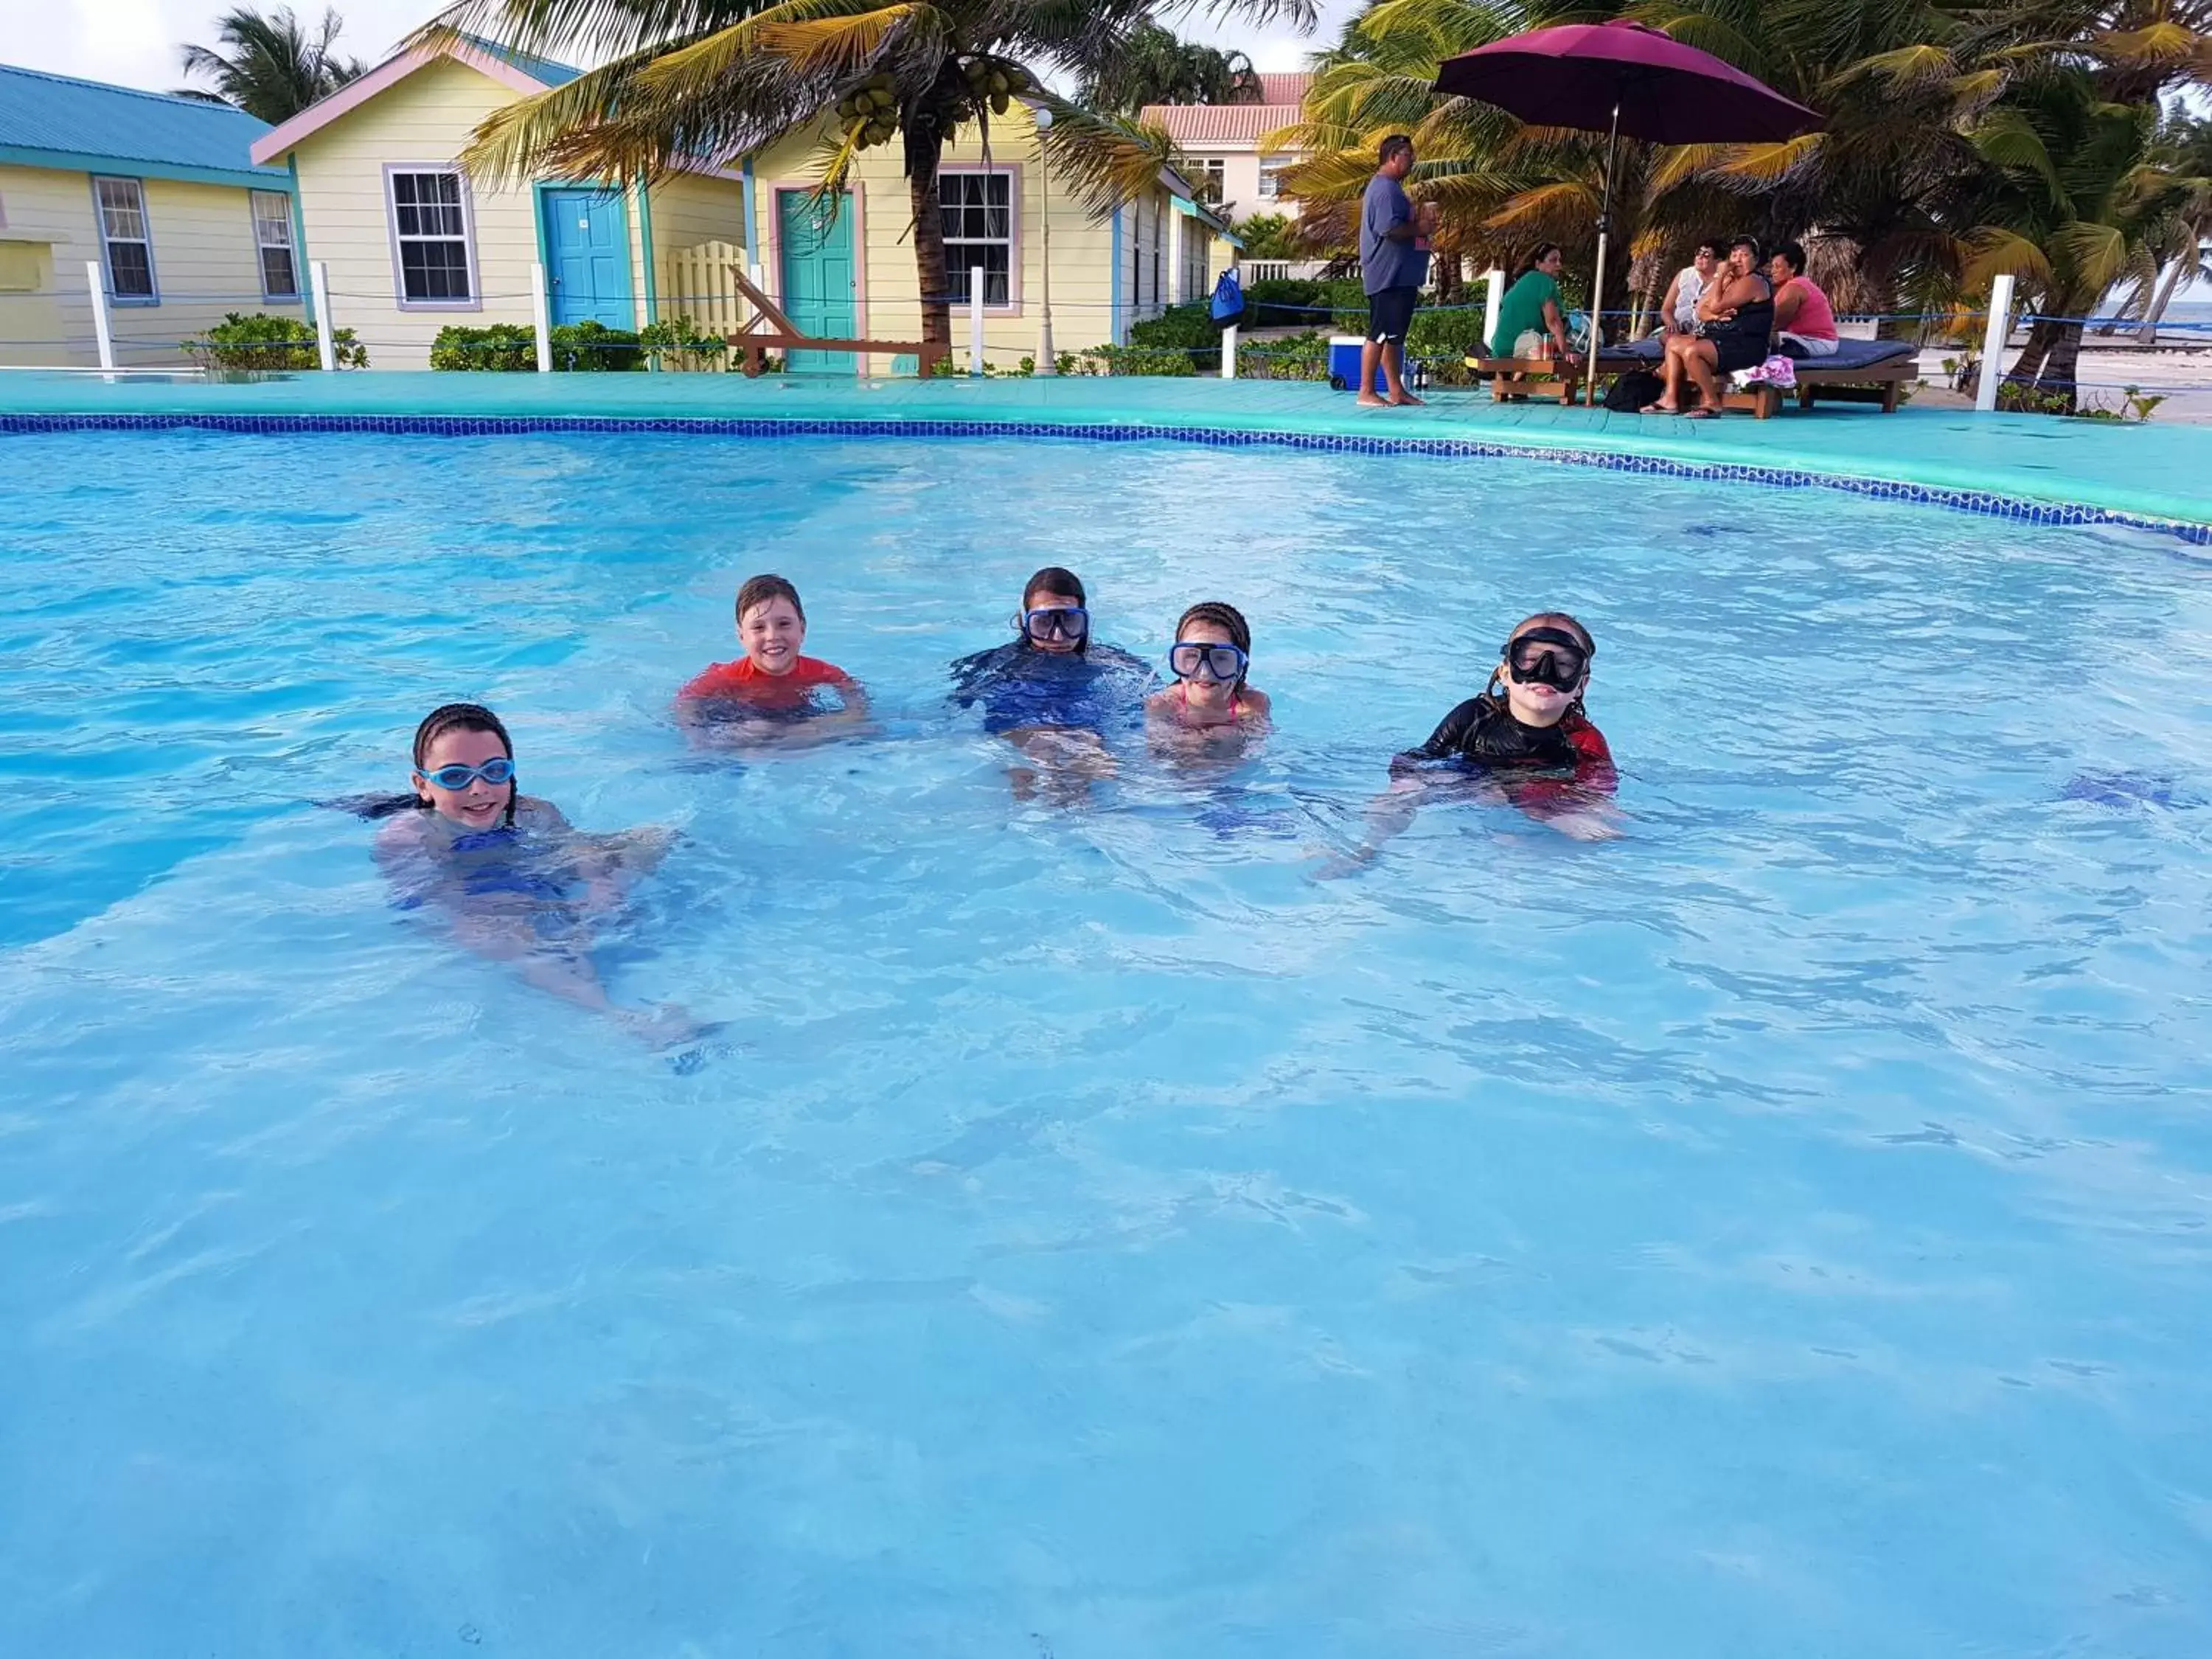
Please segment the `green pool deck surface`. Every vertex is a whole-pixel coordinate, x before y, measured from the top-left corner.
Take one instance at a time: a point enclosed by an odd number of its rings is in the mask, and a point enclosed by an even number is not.
[[[1370,410],[1317,383],[1120,378],[932,380],[685,374],[555,374],[367,371],[225,381],[134,374],[0,374],[0,416],[128,414],[192,416],[276,415],[469,417],[1009,421],[1068,427],[1140,427],[1462,441],[1656,458],[1711,465],[1741,465],[1991,493],[2036,502],[2075,505],[2195,525],[2212,525],[2212,428],[2152,422],[2129,425],[1911,406],[1887,416],[1870,406],[1824,404],[1760,422],[1742,415],[1704,422],[1548,405],[1498,405],[1483,392],[1437,390],[1425,408]]]

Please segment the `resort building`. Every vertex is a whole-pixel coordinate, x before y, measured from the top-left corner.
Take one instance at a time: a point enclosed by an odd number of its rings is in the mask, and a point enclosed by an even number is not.
[[[972,271],[984,271],[985,335],[988,360],[1004,368],[1036,352],[1048,296],[1056,352],[1127,343],[1130,325],[1208,294],[1230,228],[1180,173],[1164,167],[1148,190],[1102,221],[1054,180],[1041,154],[1032,112],[1017,99],[1006,116],[993,118],[988,145],[972,125],[945,149],[938,185],[957,346],[965,349]],[[917,340],[922,324],[909,190],[896,143],[861,153],[844,211],[825,225],[814,194],[823,135],[795,135],[743,165],[760,262],[795,322],[812,334]],[[849,284],[818,269],[854,265]]]
[[[1146,106],[1139,119],[1164,129],[1187,159],[1206,199],[1233,223],[1257,215],[1280,213],[1295,218],[1298,204],[1279,193],[1281,172],[1302,158],[1297,152],[1270,147],[1270,136],[1303,119],[1303,101],[1314,77],[1307,73],[1261,73],[1262,101],[1254,103]]]
[[[465,40],[440,49],[404,52],[256,142],[254,160],[291,167],[315,257],[328,263],[333,322],[356,330],[377,368],[424,368],[437,331],[449,324],[532,323],[533,264],[544,265],[552,325],[592,319],[623,330],[682,314],[719,333],[739,330],[751,316],[729,273],[744,271],[811,336],[918,341],[922,325],[908,188],[895,143],[863,153],[841,210],[827,213],[817,193],[824,125],[754,155],[701,165],[643,190],[612,191],[550,178],[501,191],[473,184],[459,162],[478,124],[499,107],[574,79],[568,66]],[[1052,185],[1027,108],[994,121],[988,149],[972,130],[947,149],[939,193],[956,303],[965,306],[971,269],[985,270],[988,354],[1006,367],[1038,347],[1049,246],[1054,344],[1060,351],[1124,340],[1129,324],[1208,290],[1224,223],[1171,169],[1139,198],[1102,222]],[[894,362],[838,358],[807,366],[885,372]]]
[[[574,67],[463,40],[439,49],[404,51],[257,140],[252,151],[257,163],[288,166],[295,179],[307,236],[327,269],[333,324],[356,331],[376,368],[425,368],[435,336],[447,325],[532,324],[533,265],[543,263],[553,325],[594,319],[612,329],[636,330],[658,316],[661,260],[666,253],[742,236],[742,198],[737,173],[705,165],[646,190],[611,191],[550,179],[519,188],[492,191],[473,185],[459,162],[478,124],[502,106],[574,79]]]
[[[0,65],[0,366],[92,367],[99,362],[88,264],[97,264],[118,367],[173,367],[185,361],[178,343],[237,312],[303,315],[306,276],[292,178],[283,168],[256,165],[249,149],[267,125],[229,106]]]

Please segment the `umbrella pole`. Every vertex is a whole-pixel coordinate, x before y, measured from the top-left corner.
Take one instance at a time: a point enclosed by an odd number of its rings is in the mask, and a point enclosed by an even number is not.
[[[1617,95],[1612,111],[1602,185],[1601,214],[1597,223],[1598,235],[1596,267],[1593,277],[1589,348],[1584,400],[1587,406],[1595,407],[1595,386],[1601,329],[1601,300],[1608,247],[1610,200],[1620,113],[1620,102]]]

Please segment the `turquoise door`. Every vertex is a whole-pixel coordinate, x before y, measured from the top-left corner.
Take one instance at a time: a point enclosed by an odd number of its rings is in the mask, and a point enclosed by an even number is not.
[[[843,198],[845,210],[830,212],[805,191],[778,191],[778,214],[782,308],[803,333],[823,337],[855,337],[857,279],[849,195]],[[857,358],[851,353],[793,352],[787,366],[794,372],[856,374]]]
[[[586,188],[560,188],[540,191],[540,212],[546,253],[551,322],[556,327],[592,318],[611,328],[629,330],[636,326],[630,277],[630,252],[626,203],[622,194]]]

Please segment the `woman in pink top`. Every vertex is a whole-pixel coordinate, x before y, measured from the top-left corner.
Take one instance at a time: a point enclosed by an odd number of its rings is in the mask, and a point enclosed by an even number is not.
[[[1806,252],[1797,241],[1785,241],[1776,249],[1770,262],[1770,275],[1774,292],[1774,338],[1778,347],[1795,345],[1802,355],[1814,359],[1835,355],[1840,339],[1831,307],[1826,295],[1804,274]]]

